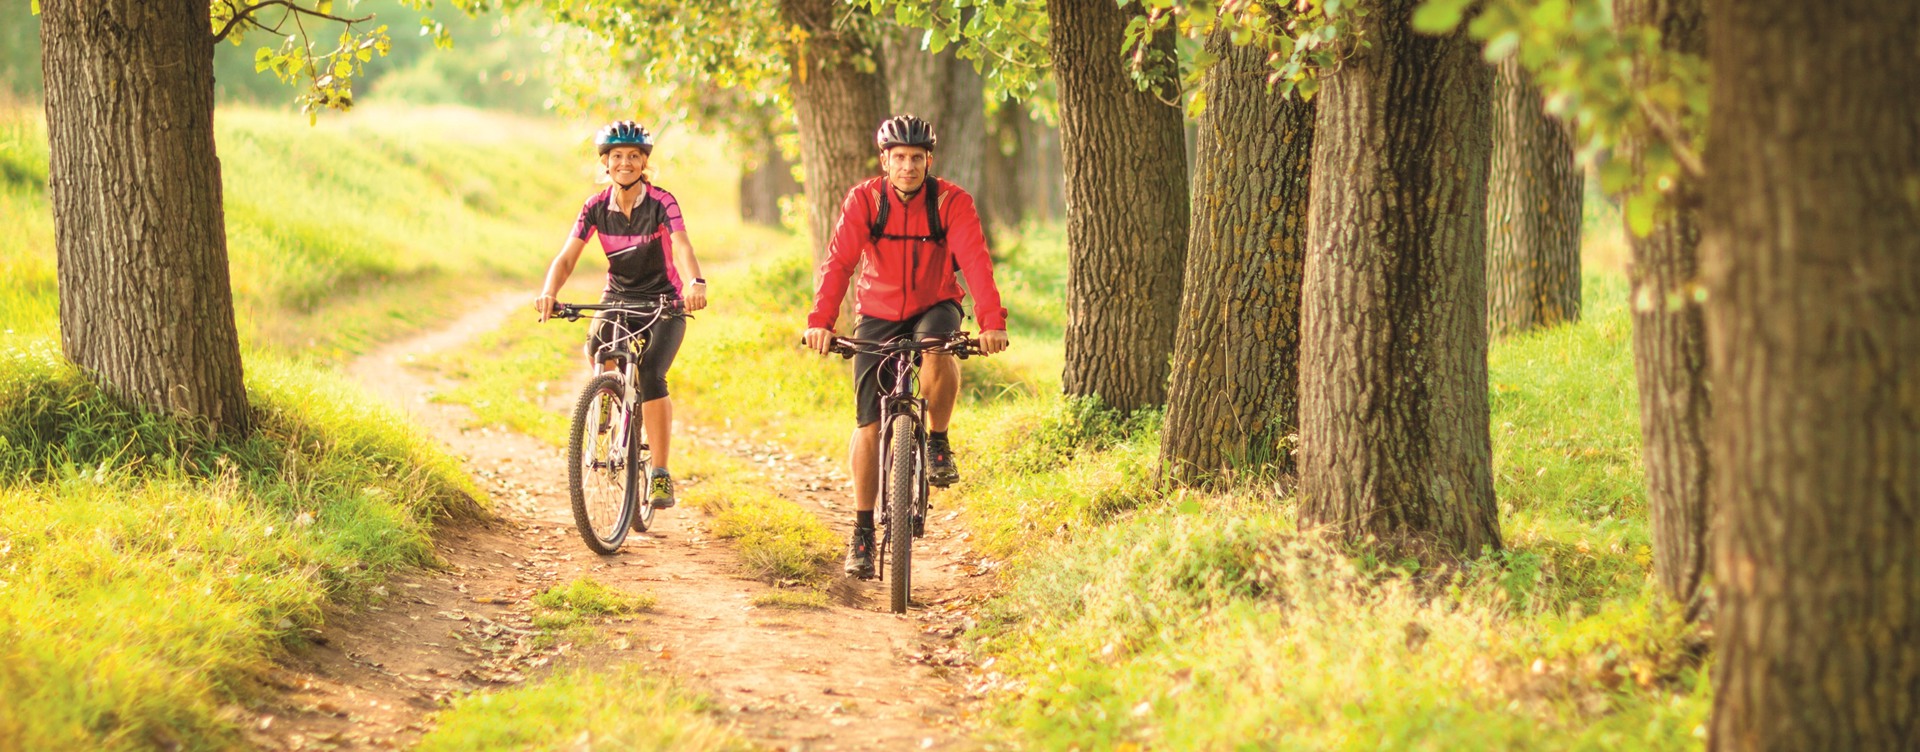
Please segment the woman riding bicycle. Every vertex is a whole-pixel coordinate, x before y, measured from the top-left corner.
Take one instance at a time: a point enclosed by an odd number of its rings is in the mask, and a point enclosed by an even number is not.
[[[824,355],[831,347],[838,310],[859,260],[866,262],[856,293],[856,338],[878,341],[902,336],[941,337],[961,329],[961,302],[966,296],[954,274],[963,272],[976,304],[982,353],[995,354],[1007,348],[1006,317],[993,277],[991,260],[972,197],[958,185],[930,176],[936,137],[930,124],[911,114],[884,120],[875,136],[885,174],[855,185],[843,200],[841,216],[816,275],[816,293],[803,337],[807,346]],[[880,394],[883,382],[880,356],[865,353],[854,358],[857,424],[850,441],[850,467],[855,486],[856,524],[844,569],[849,576],[873,578],[874,512],[879,476]],[[928,354],[921,371],[923,390],[928,403],[928,482],[935,486],[947,486],[959,480],[947,433],[960,382],[958,362],[950,355]]]
[[[632,121],[617,121],[601,129],[594,138],[600,161],[612,185],[587,199],[565,244],[551,264],[535,306],[542,322],[553,314],[556,296],[571,275],[588,239],[597,234],[609,264],[602,304],[680,302],[689,313],[706,307],[706,287],[677,202],[671,193],[650,183],[647,168],[653,145],[651,133]],[[647,502],[656,509],[675,506],[674,484],[668,470],[673,414],[666,377],[685,334],[685,319],[663,316],[654,325],[640,363],[641,413],[654,467],[648,483]],[[593,356],[615,338],[615,318],[602,314],[591,327],[585,349],[590,370],[611,368],[611,364],[595,364]]]

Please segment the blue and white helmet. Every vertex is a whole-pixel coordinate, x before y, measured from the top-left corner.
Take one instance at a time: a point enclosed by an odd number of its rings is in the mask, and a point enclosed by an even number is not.
[[[631,120],[614,121],[597,132],[594,139],[598,154],[603,156],[616,146],[633,146],[638,148],[644,153],[650,155],[653,147],[652,135],[643,127]]]

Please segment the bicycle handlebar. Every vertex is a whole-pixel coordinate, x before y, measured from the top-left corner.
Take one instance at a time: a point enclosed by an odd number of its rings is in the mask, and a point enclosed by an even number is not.
[[[565,304],[556,302],[549,317],[571,321],[578,320],[583,314],[599,311],[617,311],[646,316],[655,315],[689,317],[682,301],[675,299],[663,298],[655,301],[607,304]]]
[[[828,351],[846,358],[862,353],[881,355],[890,355],[898,353],[925,353],[948,354],[964,359],[972,355],[985,355],[978,340],[966,332],[955,332],[945,338],[922,341],[903,336],[892,340],[882,341],[866,340],[835,336]]]

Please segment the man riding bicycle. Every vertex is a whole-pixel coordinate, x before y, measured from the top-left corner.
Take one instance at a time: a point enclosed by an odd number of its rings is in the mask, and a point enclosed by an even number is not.
[[[956,184],[930,176],[936,137],[930,124],[916,116],[902,115],[883,121],[876,136],[884,175],[856,184],[843,201],[841,215],[816,274],[816,294],[804,336],[806,346],[825,355],[829,350],[840,305],[857,262],[866,262],[856,293],[856,338],[883,341],[907,335],[934,339],[961,330],[965,295],[954,273],[963,272],[974,297],[981,352],[992,355],[1007,349],[1006,309],[1001,305],[981,224],[972,197]],[[845,566],[848,576],[874,577],[874,514],[879,472],[879,397],[885,383],[878,355],[862,354],[853,359],[858,424],[850,439],[850,468],[855,487],[856,524]],[[927,354],[920,370],[929,421],[927,483],[942,488],[957,482],[958,475],[947,432],[960,384],[958,362],[950,354]]]

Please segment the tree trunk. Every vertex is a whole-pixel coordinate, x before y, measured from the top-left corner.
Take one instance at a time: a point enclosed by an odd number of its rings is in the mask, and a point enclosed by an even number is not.
[[[1489,321],[1495,335],[1519,333],[1578,321],[1581,301],[1580,246],[1584,176],[1576,166],[1571,128],[1544,111],[1541,94],[1533,85],[1515,57],[1498,65],[1494,87],[1493,148],[1489,175],[1487,272]]]
[[[1170,83],[1158,94],[1139,91],[1130,79],[1122,53],[1122,33],[1140,6],[1117,7],[1110,2],[1054,2],[1047,5],[1052,30],[1051,51],[1060,98],[1061,136],[1065,169],[1069,259],[1068,312],[1063,387],[1072,396],[1098,395],[1107,405],[1127,411],[1163,403],[1180,293],[1188,219],[1188,197],[1180,110],[1160,100],[1178,98]],[[1173,55],[1173,35],[1167,32],[1153,42],[1167,56]]]
[[[108,392],[145,408],[202,421],[213,430],[242,434],[251,426],[229,283],[220,171],[213,136],[213,43],[206,3],[190,0],[82,2],[49,0],[42,5],[42,49],[51,158],[49,188],[54,211],[63,350],[69,359],[90,373]]]
[[[1911,750],[1920,744],[1920,96],[1920,5],[1907,0],[1860,0],[1811,4],[1787,0],[1710,0],[1707,6],[1709,61],[1713,70],[1702,259],[1713,406],[1710,433],[1717,647],[1715,704],[1709,746],[1726,750]]]
[[[782,198],[800,193],[801,187],[792,174],[792,163],[787,160],[776,145],[770,141],[762,145],[759,163],[741,175],[739,208],[742,220],[751,223],[770,226],[781,225],[782,217],[779,202]]]
[[[1438,546],[1466,556],[1501,545],[1491,477],[1484,266],[1486,180],[1491,144],[1491,73],[1463,31],[1444,37],[1414,35],[1408,22],[1417,0],[1383,0],[1361,21],[1372,47],[1358,51],[1324,82],[1315,123],[1311,209],[1302,330],[1301,410],[1301,513],[1303,524],[1332,526],[1351,539],[1373,534],[1384,540]]]
[[[825,245],[838,218],[841,202],[853,185],[879,173],[874,135],[884,115],[886,93],[881,77],[860,61],[873,59],[876,52],[853,31],[834,28],[835,13],[842,7],[836,0],[780,0],[782,16],[787,23],[806,31],[808,36],[791,58],[803,62],[794,68],[789,84],[797,117],[815,262],[824,258]]]
[[[1002,227],[1018,226],[1025,218],[1027,197],[1019,180],[1020,164],[1032,158],[1031,150],[1024,138],[1026,129],[1022,123],[1028,118],[1024,106],[1014,100],[1000,103],[989,130],[983,162],[982,191],[976,197],[976,204],[984,208],[983,221]]]
[[[1233,46],[1229,33],[1215,32],[1206,47],[1220,58],[1204,80],[1207,105],[1199,121],[1187,266],[1160,457],[1162,473],[1179,483],[1198,483],[1240,468],[1292,470],[1288,437],[1297,430],[1297,365],[1314,113],[1311,104],[1268,93],[1266,52],[1253,46]]]
[[[920,48],[925,30],[902,28],[891,30],[885,41],[888,92],[891,114],[914,114],[933,123],[939,141],[936,152],[936,173],[970,191],[981,190],[987,137],[984,110],[984,81],[968,61],[959,60],[952,47],[936,54]]]
[[[971,62],[958,59],[950,49],[942,54],[949,62],[948,101],[943,123],[939,124],[939,172],[945,178],[976,194],[983,189],[988,134],[985,113],[985,84],[979,73],[974,70]],[[993,225],[987,205],[976,202],[986,228]]]
[[[1665,196],[1672,213],[1655,224],[1647,237],[1629,237],[1633,340],[1643,443],[1642,451],[1651,515],[1656,579],[1683,608],[1689,620],[1700,618],[1706,608],[1703,583],[1708,560],[1707,539],[1710,519],[1707,500],[1708,459],[1705,438],[1710,402],[1705,380],[1706,342],[1702,312],[1691,291],[1698,283],[1700,189],[1695,179],[1681,174]],[[1649,24],[1660,30],[1663,49],[1670,54],[1705,55],[1705,32],[1700,0],[1615,0],[1615,16],[1622,29]],[[1639,171],[1646,140],[1629,138],[1622,145],[1622,155]],[[1635,85],[1653,84],[1650,64],[1636,62]]]

